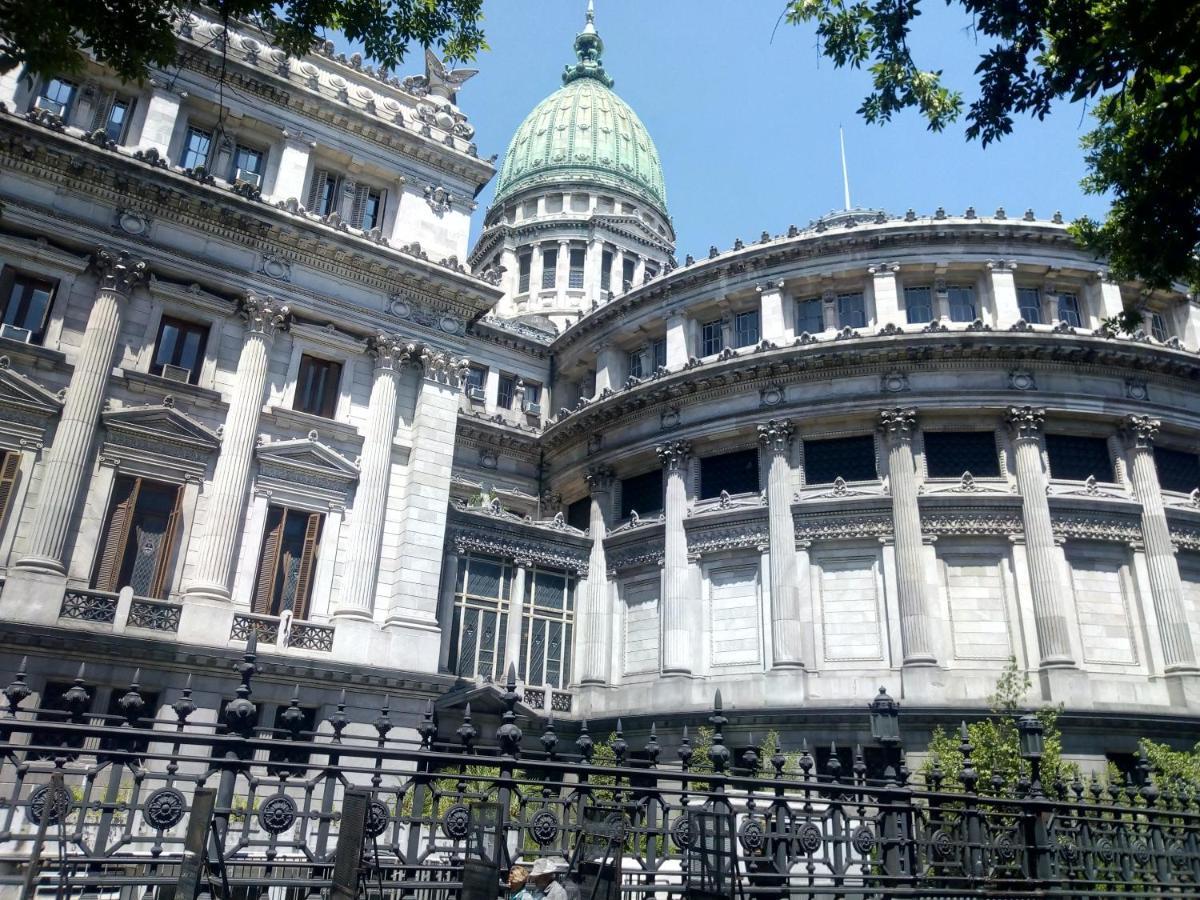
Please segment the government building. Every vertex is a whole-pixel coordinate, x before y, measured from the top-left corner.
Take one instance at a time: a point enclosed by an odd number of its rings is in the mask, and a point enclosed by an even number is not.
[[[0,78],[0,612],[4,682],[24,666],[33,708],[59,709],[80,668],[95,716],[113,712],[136,674],[151,709],[169,707],[188,685],[199,721],[215,721],[237,683],[231,667],[256,635],[260,725],[277,723],[299,681],[308,723],[325,721],[344,690],[351,720],[369,723],[385,694],[397,727],[414,729],[430,701],[450,731],[470,703],[478,721],[499,713],[499,683],[514,669],[528,734],[552,717],[567,738],[582,722],[676,745],[683,725],[702,723],[720,690],[734,743],[753,744],[772,728],[789,744],[867,741],[865,706],[882,686],[902,706],[910,752],[933,726],[979,716],[1011,657],[1031,681],[1028,704],[1061,706],[1066,755],[1094,766],[1124,758],[1143,736],[1193,743],[1200,700],[1200,305],[1188,294],[1117,281],[1070,237],[1062,216],[1015,209],[846,210],[679,259],[663,169],[649,129],[616,93],[590,13],[557,88],[527,115],[500,160],[481,157],[469,118],[470,76],[427,57],[424,73],[397,79],[328,46],[290,58],[247,23],[228,26],[201,6],[179,22],[180,65],[137,87],[90,61],[79,75]],[[1114,324],[1125,310],[1142,315],[1133,334]],[[553,59],[529,67],[552,90]],[[479,210],[474,198],[495,178],[492,206]]]

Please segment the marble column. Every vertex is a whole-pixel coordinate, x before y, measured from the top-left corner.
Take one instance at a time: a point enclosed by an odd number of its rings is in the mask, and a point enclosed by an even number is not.
[[[579,683],[606,685],[611,679],[610,669],[612,630],[612,615],[604,542],[612,511],[612,492],[615,479],[612,468],[604,464],[590,467],[585,476],[590,489],[591,502],[589,531],[592,542],[587,576],[579,615],[581,630],[584,638],[579,660]]]
[[[1014,279],[1015,262],[994,259],[987,264],[990,275],[990,285],[995,307],[995,328],[1004,330],[1009,328],[1022,318]]]
[[[502,667],[496,671],[496,678],[507,672],[511,666],[519,671],[522,651],[521,642],[522,626],[527,592],[528,570],[533,562],[526,558],[515,558],[513,562],[514,570],[512,588],[510,594],[508,617],[505,634],[505,650]]]
[[[687,512],[687,493],[685,481],[691,450],[689,441],[672,441],[658,446],[656,450],[666,472],[665,505],[663,595],[661,607],[662,671],[664,675],[691,675],[696,650],[692,645],[689,618],[699,614],[699,601],[689,590],[692,584],[684,522]]]
[[[888,452],[888,471],[893,515],[898,594],[903,650],[903,664],[907,666],[937,665],[932,618],[929,606],[930,597],[925,588],[924,551],[918,501],[918,489],[912,441],[916,426],[916,409],[898,407],[881,411],[880,416],[881,427]]]
[[[758,426],[759,443],[768,460],[767,496],[770,546],[769,565],[773,658],[773,668],[802,668],[806,665],[803,617],[798,579],[794,525],[791,512],[793,475],[790,460],[790,452],[795,428],[792,422],[785,420],[772,420]]]
[[[228,600],[236,548],[242,533],[242,521],[258,433],[258,426],[267,380],[270,347],[276,331],[290,327],[291,314],[288,307],[275,298],[250,294],[242,300],[240,310],[246,325],[246,332],[238,363],[234,389],[224,427],[221,448],[205,506],[204,533],[198,554],[199,564],[196,578],[187,591],[188,595],[215,600]]]
[[[1164,661],[1167,672],[1196,669],[1196,658],[1183,596],[1183,588],[1167,521],[1153,451],[1153,443],[1157,436],[1161,423],[1152,417],[1132,415],[1126,419],[1124,433],[1127,442],[1130,477],[1134,493],[1142,507],[1141,521],[1151,592],[1163,647]]]
[[[906,321],[905,317],[901,314],[896,276],[899,270],[899,265],[895,263],[880,263],[869,267],[867,271],[872,277],[872,282],[874,301],[874,317],[877,327],[889,325],[903,325]]]
[[[371,619],[373,613],[387,505],[388,488],[391,474],[392,450],[397,421],[397,383],[404,365],[419,361],[420,347],[396,335],[380,334],[369,342],[368,348],[375,362],[358,482],[350,526],[345,579],[334,615]]]
[[[1025,405],[1009,409],[1007,419],[1013,439],[1017,483],[1022,502],[1022,513],[1030,582],[1042,667],[1073,666],[1066,609],[1059,597],[1062,556],[1054,537],[1047,495],[1048,484],[1042,461],[1041,434],[1044,426],[1045,410]]]
[[[121,324],[122,310],[132,290],[147,279],[149,272],[146,261],[132,259],[128,254],[99,249],[93,255],[91,264],[98,277],[97,290],[74,366],[53,443],[46,457],[37,504],[37,512],[28,555],[16,563],[18,567],[55,574],[65,574],[66,544],[80,499],[80,489],[85,476]]]

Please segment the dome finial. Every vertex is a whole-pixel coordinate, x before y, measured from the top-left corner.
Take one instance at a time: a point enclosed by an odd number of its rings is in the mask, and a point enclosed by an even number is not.
[[[580,78],[592,78],[611,88],[614,82],[605,72],[601,57],[603,50],[603,42],[595,28],[594,17],[594,0],[588,0],[585,25],[583,29],[575,38],[574,47],[578,62],[573,65],[566,65],[562,80],[567,83]]]

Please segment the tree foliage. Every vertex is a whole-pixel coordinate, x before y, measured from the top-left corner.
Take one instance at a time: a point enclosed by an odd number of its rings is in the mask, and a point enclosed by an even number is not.
[[[194,6],[183,0],[0,0],[0,72],[21,66],[36,74],[53,75],[80,70],[84,51],[128,80],[141,81],[154,69],[172,66],[176,59],[175,22]],[[437,46],[448,59],[469,59],[486,46],[481,28],[481,0],[221,0],[211,6],[226,21],[247,20],[273,34],[273,44],[293,56],[302,56],[329,33],[341,32],[349,41],[362,44],[368,57],[388,71],[403,60],[409,45]]]
[[[885,122],[902,109],[917,108],[932,129],[939,132],[966,112],[966,136],[987,144],[1012,132],[1016,114],[1044,118],[1057,100],[1094,100],[1095,129],[1082,140],[1089,172],[1082,185],[1087,192],[1112,195],[1113,206],[1103,223],[1081,218],[1072,228],[1078,238],[1108,260],[1115,274],[1140,278],[1152,287],[1166,287],[1176,280],[1200,285],[1200,164],[1200,3],[1105,0],[945,0],[971,15],[978,40],[985,45],[977,66],[978,95],[967,107],[961,91],[943,84],[943,71],[922,67],[913,56],[908,40],[922,11],[922,0],[788,0],[786,13],[789,23],[814,22],[821,51],[838,66],[869,67],[874,85],[858,112],[869,122]]]

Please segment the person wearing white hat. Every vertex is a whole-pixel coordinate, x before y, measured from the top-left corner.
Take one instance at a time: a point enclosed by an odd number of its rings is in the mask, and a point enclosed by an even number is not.
[[[558,872],[567,870],[565,860],[557,860],[549,858],[539,858],[534,864],[529,875],[529,880],[546,900],[568,900],[568,895],[562,884],[557,881]]]

